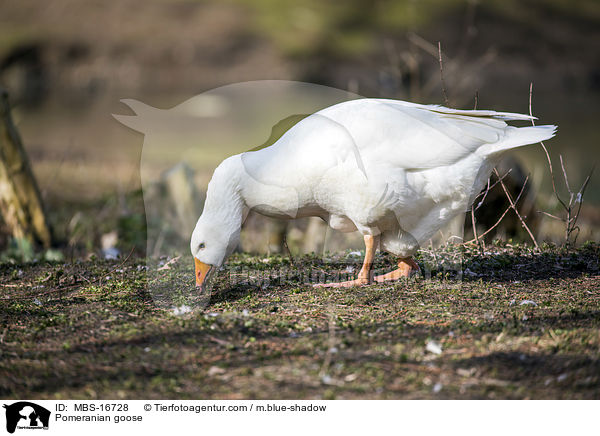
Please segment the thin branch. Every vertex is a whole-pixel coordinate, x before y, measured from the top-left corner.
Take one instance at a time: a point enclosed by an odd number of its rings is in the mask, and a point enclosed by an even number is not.
[[[578,231],[573,239],[573,244],[575,244],[579,235],[581,230],[579,226],[575,226],[572,230],[572,232]]]
[[[587,187],[596,166],[593,166],[577,194],[576,200],[579,204],[577,211],[573,218],[572,225],[573,227],[572,232],[575,228],[580,229],[576,225],[583,204],[585,191]],[[576,237],[574,241],[575,244]]]
[[[595,169],[595,164],[590,171],[584,182],[582,186],[578,192],[578,197],[577,195],[576,201],[579,201],[579,205],[578,210],[575,216],[575,221],[579,215],[583,202],[584,194],[593,173]]]
[[[516,203],[514,202],[503,181],[500,181],[501,185],[512,208],[515,213],[519,219],[523,227],[527,232],[535,245],[536,249],[539,249],[539,246],[535,238],[516,207]],[[494,167],[494,171],[498,178],[500,177],[498,171]],[[529,177],[529,176],[528,175],[524,183],[524,187]]]
[[[442,87],[442,91],[444,99],[444,102],[445,106],[449,107],[449,102],[447,94],[446,89],[443,72],[443,64],[441,46],[441,42],[438,41],[438,57],[440,69],[440,74]]]
[[[484,247],[483,245],[484,243],[482,239],[481,241],[477,233],[476,219],[475,216],[475,208],[471,207],[472,226],[475,242],[476,240],[482,255],[484,251]]]
[[[494,225],[491,227],[481,235],[478,237],[482,238],[492,231],[492,230],[498,226],[506,214],[511,210],[512,206],[509,205]],[[514,202],[516,204],[517,204],[521,197],[525,189],[526,184],[528,179],[528,177],[527,177],[521,189]],[[463,243],[465,244],[469,244],[477,241],[474,239],[471,240],[466,242]]]
[[[557,199],[566,210],[568,207],[560,197],[556,189],[555,177],[554,175],[552,162],[548,151],[543,141],[540,141],[540,145],[541,145],[546,155],[550,173],[553,191]],[[533,84],[531,81],[530,85],[529,96],[529,115],[532,117],[531,120],[532,125],[535,126],[535,122],[533,118],[532,111],[532,90]]]
[[[475,208],[475,210],[478,210],[483,204],[491,188],[490,185],[490,178],[488,178],[487,182],[487,186],[485,191],[483,192],[483,196],[481,200]],[[480,196],[478,195],[476,198],[477,198]]]
[[[572,197],[573,193],[574,192],[572,192],[569,184],[566,170],[564,164],[562,154],[559,154],[559,158],[563,174],[565,182],[565,184],[567,188],[567,190]]]
[[[512,170],[513,169],[509,169],[500,179],[495,182],[490,186],[489,183],[489,177],[488,180],[488,188],[484,191],[480,192],[475,198],[475,200],[481,196],[483,195],[484,196],[476,208],[477,211],[482,205],[489,191],[495,187],[498,183],[506,177],[508,176],[508,175]]]
[[[284,234],[282,244],[293,266],[294,265],[295,267],[295,260],[290,250],[287,242],[287,238],[286,234]]]
[[[409,41],[417,47],[421,49],[428,54],[437,59],[439,58],[438,50],[436,48],[434,44],[426,40],[417,34],[413,32],[409,32],[407,36]]]
[[[506,214],[512,209],[509,205],[507,208],[500,217],[495,224],[482,234],[478,238],[482,238],[492,231],[492,230],[498,226]],[[470,244],[477,241],[475,240],[477,239],[472,239],[472,240],[464,242],[464,244]]]
[[[541,213],[549,217],[560,221],[565,222],[565,220],[564,219],[551,214],[544,211],[538,211],[538,213]]]

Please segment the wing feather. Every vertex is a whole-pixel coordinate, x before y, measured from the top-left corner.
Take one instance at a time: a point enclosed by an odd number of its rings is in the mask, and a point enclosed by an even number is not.
[[[481,146],[503,142],[509,127],[504,120],[531,120],[531,116],[504,112],[477,110],[458,110],[432,105],[423,105],[389,99],[365,99],[342,103],[320,111],[319,114],[330,118],[346,129],[367,162],[383,162],[406,170],[425,169],[453,164],[478,150]]]

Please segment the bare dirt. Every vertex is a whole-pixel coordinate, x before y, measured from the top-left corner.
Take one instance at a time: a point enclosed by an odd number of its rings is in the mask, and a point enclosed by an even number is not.
[[[546,246],[541,253],[522,246],[490,246],[483,255],[475,247],[421,253],[417,259],[426,275],[394,283],[346,289],[317,289],[306,283],[311,277],[332,280],[361,260],[357,257],[342,256],[301,258],[234,256],[219,274],[212,297],[204,310],[177,316],[171,311],[157,308],[147,290],[148,280],[142,259],[54,264],[43,263],[1,267],[0,395],[4,397],[34,398],[146,398],[231,399],[235,398],[414,399],[428,398],[453,399],[600,399],[600,246],[590,243],[575,251]],[[173,291],[193,286],[192,261],[181,258],[158,276],[173,284]],[[375,260],[378,270],[390,269],[394,259],[381,255]],[[446,268],[442,259],[460,259],[461,269]]]

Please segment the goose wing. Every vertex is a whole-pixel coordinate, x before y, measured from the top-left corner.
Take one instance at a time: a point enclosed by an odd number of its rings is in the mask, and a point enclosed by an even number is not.
[[[434,105],[420,105],[396,100],[374,99],[364,99],[339,104],[318,112],[319,115],[330,118],[347,130],[364,160],[378,161],[383,159],[392,166],[409,170],[433,168],[452,164],[475,152],[484,145],[501,143],[514,127],[508,126],[505,120],[530,120],[530,116],[501,112],[456,110]]]

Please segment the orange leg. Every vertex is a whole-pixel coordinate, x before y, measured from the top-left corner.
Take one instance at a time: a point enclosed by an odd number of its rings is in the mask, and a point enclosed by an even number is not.
[[[392,281],[397,280],[403,277],[409,277],[420,270],[418,265],[411,257],[406,258],[401,258],[398,263],[398,269],[382,275],[374,277],[375,282],[379,282]]]
[[[314,287],[348,287],[364,285],[372,283],[373,279],[371,273],[372,265],[379,240],[379,236],[365,235],[364,240],[366,248],[364,261],[357,279],[338,283],[315,284]]]

